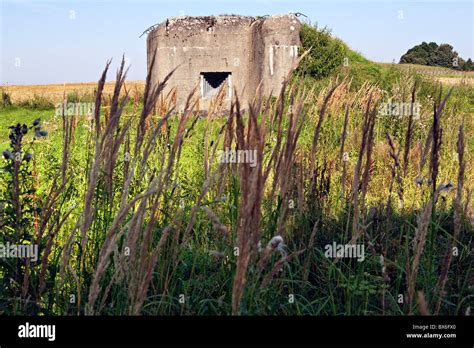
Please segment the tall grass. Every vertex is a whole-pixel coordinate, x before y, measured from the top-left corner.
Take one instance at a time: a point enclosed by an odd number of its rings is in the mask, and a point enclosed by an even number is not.
[[[427,314],[461,314],[466,310],[470,299],[468,278],[472,273],[469,252],[472,237],[467,192],[472,186],[472,176],[469,172],[472,147],[466,146],[465,134],[472,134],[472,124],[460,125],[466,104],[449,104],[456,92],[440,93],[434,105],[423,96],[425,85],[412,83],[408,93],[400,93],[401,101],[425,103],[420,119],[387,120],[377,113],[384,92],[379,86],[366,83],[354,88],[349,78],[335,79],[321,89],[309,88],[296,79],[286,80],[277,99],[261,96],[258,91],[248,105],[242,105],[238,91],[234,91],[230,111],[223,116],[224,90],[216,96],[205,117],[199,117],[199,97],[195,91],[189,95],[183,112],[176,113],[176,89],[164,94],[171,73],[156,87],[147,80],[143,95],[125,89],[126,72],[123,61],[117,73],[113,94],[107,99],[103,94],[109,63],[100,77],[95,96],[95,112],[91,120],[62,115],[60,121],[61,149],[53,142],[39,149],[49,149],[52,153],[35,151],[38,190],[36,198],[41,209],[31,243],[40,245],[40,262],[20,264],[22,279],[2,279],[0,311],[7,314],[147,315],[152,314],[310,314],[314,315]],[[364,245],[368,251],[363,262],[342,257],[326,258],[323,248],[332,242]],[[219,150],[255,151],[255,165],[219,161]],[[21,216],[21,202],[2,204],[2,236],[11,228],[3,218],[6,213]],[[456,194],[452,196],[446,183],[457,172]],[[460,126],[458,134],[443,131],[448,126]],[[12,188],[1,184],[0,191],[5,197]],[[5,276],[9,265],[2,261],[0,271]],[[458,154],[456,162],[448,157],[455,150]],[[399,205],[392,202],[395,190]]]

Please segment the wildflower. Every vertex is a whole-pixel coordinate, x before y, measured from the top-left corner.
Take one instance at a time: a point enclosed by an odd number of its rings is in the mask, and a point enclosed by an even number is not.
[[[278,236],[275,236],[268,242],[267,247],[271,247],[269,248],[274,249],[277,248],[282,242],[283,244],[283,239],[280,235],[276,235]]]
[[[287,253],[286,252],[284,249],[285,246],[283,238],[279,235],[275,236],[268,242],[266,248],[269,251],[278,250],[281,254],[286,256]]]
[[[375,221],[377,218],[377,209],[375,207],[371,207],[368,212],[368,215],[367,220],[370,221]]]
[[[217,251],[210,251],[210,256],[211,256],[218,261],[225,259],[225,254],[221,252]]]
[[[48,133],[47,131],[43,131],[38,127],[36,128],[35,129],[35,136],[38,138],[45,137],[49,134]]]
[[[455,185],[451,182],[450,182],[446,184],[441,183],[438,187],[439,191],[440,191],[440,195],[444,202],[446,199],[446,197],[450,191],[451,191],[454,186]]]
[[[399,209],[403,209],[404,207],[404,201],[401,199],[399,199],[398,203],[398,207]]]
[[[35,127],[39,125],[40,123],[40,119],[35,119],[33,123],[34,128]]]
[[[344,152],[343,155],[343,161],[346,162],[348,161],[349,157],[349,156],[348,152]]]
[[[28,162],[32,159],[32,154],[28,153],[26,153],[24,157],[24,160]]]
[[[440,187],[440,191],[443,192],[447,192],[451,190],[454,186],[455,185],[451,182],[450,182],[446,184],[441,184]]]
[[[386,270],[384,259],[384,257],[381,253],[380,257],[380,261],[382,274],[385,274]]]
[[[4,158],[7,159],[13,159],[13,154],[8,150],[4,150],[3,153]]]

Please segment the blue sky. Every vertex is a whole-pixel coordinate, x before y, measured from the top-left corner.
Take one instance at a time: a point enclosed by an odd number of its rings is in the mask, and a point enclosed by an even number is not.
[[[308,16],[313,23],[331,28],[333,33],[369,59],[384,62],[397,61],[411,47],[424,41],[451,44],[462,58],[474,57],[474,6],[472,0],[453,1],[445,0],[378,0],[186,0],[155,0],[104,0],[100,1],[82,0],[36,0],[0,0],[0,84],[36,84],[96,81],[108,58],[113,58],[113,72],[116,68],[123,53],[130,64],[128,80],[146,79],[146,36],[138,37],[144,30],[170,16],[187,15],[212,15],[225,14],[262,15],[278,13],[301,12]]]

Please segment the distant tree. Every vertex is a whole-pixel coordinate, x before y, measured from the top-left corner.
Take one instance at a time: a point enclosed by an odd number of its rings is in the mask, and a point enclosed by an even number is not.
[[[400,63],[406,63],[426,65],[432,65],[432,56],[435,51],[439,46],[434,42],[429,43],[423,42],[422,44],[415,46],[407,51],[407,53],[400,58]]]
[[[474,71],[474,64],[471,59],[470,57],[462,66],[462,70],[467,71]]]
[[[457,52],[453,51],[453,47],[448,44],[441,44],[433,53],[431,57],[431,65],[444,67],[451,68],[459,66],[459,58],[455,66],[453,63],[458,56]]]
[[[439,45],[434,42],[427,43],[423,42],[419,45],[417,45],[407,51],[400,59],[400,63],[413,64],[417,64],[433,66],[438,66],[457,69],[468,70],[473,70],[472,62],[469,58],[470,63],[469,64],[461,58],[451,45],[447,44],[443,44]]]

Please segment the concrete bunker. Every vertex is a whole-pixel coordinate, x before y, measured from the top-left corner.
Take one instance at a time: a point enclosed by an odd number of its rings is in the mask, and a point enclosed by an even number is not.
[[[238,94],[243,106],[256,95],[257,88],[262,95],[278,95],[283,81],[288,74],[294,68],[298,58],[298,49],[300,45],[299,35],[301,24],[297,17],[291,14],[255,17],[230,15],[197,17],[186,16],[169,18],[151,29],[147,38],[147,56],[148,70],[150,70],[153,57],[156,59],[151,72],[151,84],[155,85],[171,71],[177,68],[166,85],[165,93],[171,89],[176,87],[178,108],[183,108],[189,94],[196,88],[200,98],[200,110],[206,110],[213,96],[217,94],[220,88],[226,88],[224,102],[229,106],[235,90]]]

